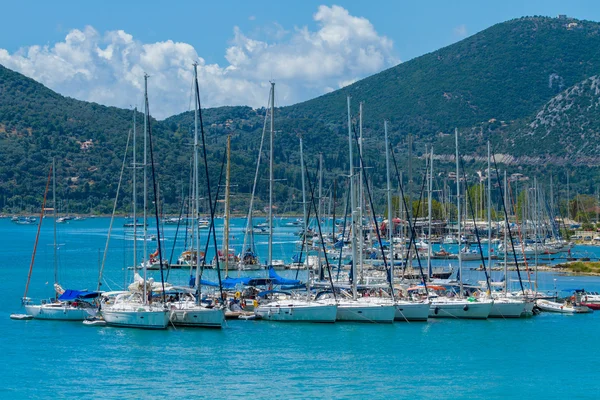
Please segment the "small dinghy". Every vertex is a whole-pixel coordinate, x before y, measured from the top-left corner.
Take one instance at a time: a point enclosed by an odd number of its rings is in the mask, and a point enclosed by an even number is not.
[[[89,326],[104,326],[106,325],[106,321],[104,319],[93,317],[94,318],[89,318],[84,320],[83,323],[84,325]]]
[[[29,320],[33,319],[33,315],[25,314],[11,314],[10,317],[11,319],[16,320]]]
[[[547,300],[539,299],[536,301],[536,305],[541,311],[560,313],[570,314],[583,313],[589,313],[594,311],[586,306],[574,305],[568,302],[560,303],[554,302]]]
[[[249,315],[247,314],[243,314],[238,316],[238,319],[248,320],[252,320],[259,319],[257,315],[253,314]]]

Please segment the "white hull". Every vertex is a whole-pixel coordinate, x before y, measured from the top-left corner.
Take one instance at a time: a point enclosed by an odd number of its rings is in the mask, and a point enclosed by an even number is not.
[[[141,306],[137,309],[123,310],[106,309],[102,311],[103,318],[109,326],[126,327],[149,329],[166,329],[169,322],[169,311],[157,308],[153,309]]]
[[[225,318],[224,311],[218,308],[211,308],[197,307],[190,307],[172,310],[170,313],[170,319],[173,324],[177,326],[199,327],[222,328],[224,323]]]
[[[370,322],[375,323],[392,323],[395,315],[396,309],[393,304],[380,304],[355,301],[349,300],[351,301],[342,301],[338,303],[337,308],[336,321]]]
[[[431,302],[429,313],[429,318],[447,318],[470,319],[486,319],[489,315],[493,305],[493,302],[489,300],[485,300],[474,302],[460,299],[454,300],[447,299],[449,300],[435,300]]]
[[[336,321],[337,306],[333,304],[320,303],[316,302],[305,302],[294,300],[283,300],[281,301],[276,301],[261,305],[255,308],[254,313],[259,317],[266,320],[292,322],[321,322],[332,323]]]
[[[402,321],[406,322],[413,321],[427,321],[429,315],[430,303],[421,303],[402,301],[397,301],[395,307],[395,321]]]
[[[525,312],[526,302],[525,300],[510,299],[502,298],[494,299],[494,303],[490,312],[489,318],[519,318]]]
[[[95,309],[88,309],[76,308],[58,303],[56,304],[32,305],[26,305],[25,307],[27,314],[32,315],[34,319],[52,320],[81,321],[94,314]],[[91,310],[89,314],[87,310]]]
[[[584,313],[588,313],[593,311],[589,308],[584,306],[574,306],[570,304],[553,302],[546,300],[537,300],[536,303],[537,307],[543,311],[567,314]]]

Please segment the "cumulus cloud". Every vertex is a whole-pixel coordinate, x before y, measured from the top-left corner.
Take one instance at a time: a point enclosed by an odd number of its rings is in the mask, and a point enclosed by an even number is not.
[[[350,15],[346,9],[338,6],[320,6],[313,16],[318,28],[312,31],[305,26],[287,30],[276,24],[278,33],[264,40],[251,37],[235,26],[233,30],[233,37],[224,55],[228,65],[208,64],[190,44],[168,40],[154,43],[142,43],[123,30],[111,31],[101,34],[92,27],[71,30],[62,42],[51,45],[26,47],[12,53],[0,48],[0,64],[35,79],[62,94],[84,100],[122,107],[141,103],[144,73],[150,74],[149,91],[152,114],[160,119],[189,109],[193,61],[198,62],[198,72],[203,106],[240,105],[265,106],[270,78],[277,82],[277,105],[287,105],[326,93],[398,63],[391,40],[379,34],[367,19]]]

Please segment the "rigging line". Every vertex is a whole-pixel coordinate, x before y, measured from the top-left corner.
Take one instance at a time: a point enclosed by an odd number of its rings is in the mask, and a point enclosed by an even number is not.
[[[359,160],[360,162],[360,167],[364,180],[364,185],[366,186],[368,198],[370,206],[377,237],[383,259],[384,265],[390,286],[391,291],[391,295],[392,301],[395,301],[395,297],[393,283],[393,278],[391,269],[389,268],[382,241],[376,214],[371,194],[371,190],[369,185],[369,181],[367,176],[364,162],[357,133],[355,128],[353,125],[353,130],[356,143],[357,143]]]
[[[469,193],[464,165],[464,159],[460,156],[460,163],[462,170],[463,179],[465,183],[467,199],[468,205],[470,209],[475,231],[477,242],[485,276],[490,297],[491,295],[491,288],[489,276],[487,270],[480,239],[475,217],[475,211],[472,202],[471,196]],[[459,246],[459,251],[463,251],[460,248],[460,243]],[[491,243],[487,245],[491,246]],[[487,250],[489,251],[489,246]],[[487,229],[491,229],[490,227]]]
[[[96,291],[99,291],[102,284],[102,277],[108,252],[108,248],[111,236],[112,228],[115,216],[121,185],[124,172],[128,149],[132,132],[133,131],[129,130],[126,146],[121,169],[120,174],[119,181],[113,206],[109,228],[106,242],[102,262],[101,267],[99,273],[98,282]],[[138,239],[134,237],[134,241]],[[137,222],[134,220],[134,225]]]
[[[41,227],[44,215],[45,208],[48,190],[51,179],[53,169],[51,165],[49,170],[43,201],[39,219],[35,242],[29,269],[27,281],[25,290],[22,301],[23,303],[27,297],[28,290],[29,286],[33,267],[38,244]]]
[[[254,180],[252,190],[246,227],[243,244],[242,250],[242,254],[245,253],[247,236],[250,236],[251,246],[253,254],[255,249],[254,244],[254,236],[252,231],[253,227],[252,216],[254,200],[259,172],[260,168],[260,164],[266,132],[267,125],[270,109],[268,108],[265,115],[261,140],[259,148]],[[271,91],[269,91],[268,101],[267,104],[269,104],[271,99]]]
[[[403,204],[406,211],[407,209],[407,221],[409,225],[409,229],[411,230],[411,241],[414,242],[416,234],[415,228],[409,213],[408,212],[407,204],[403,186],[396,160],[395,155],[392,148],[391,154],[399,186]],[[421,278],[426,291],[427,293],[427,285],[420,258],[417,251],[416,253],[417,259],[420,271]],[[405,264],[406,264],[407,259],[406,257]],[[409,247],[410,249],[410,242]]]
[[[152,177],[153,191],[157,236],[157,242],[159,261],[162,291],[162,297],[163,303],[166,303],[165,286],[162,252],[160,229],[158,194],[155,164],[153,154],[153,146],[151,124],[148,101],[146,96],[146,109],[148,112],[146,116],[148,129],[148,135],[150,154]]]
[[[348,191],[347,193],[345,210],[343,226],[342,231],[342,237],[341,239],[342,245],[340,248],[338,262],[336,281],[339,281],[339,277],[341,268],[343,251],[343,246],[344,248],[346,230],[347,220],[350,203],[350,190],[348,187]],[[335,225],[335,219],[334,222],[334,227]]]
[[[427,181],[427,177],[429,165],[429,159],[426,159],[425,170],[422,181],[422,184],[419,199],[417,203],[417,207],[416,211],[415,218],[418,218],[420,213],[421,205],[424,197],[425,187]],[[416,244],[416,227],[414,233],[415,234],[411,233],[411,235],[415,253],[418,259],[420,258]],[[428,276],[429,274],[429,269],[431,266],[429,260],[428,265]],[[406,268],[407,263],[406,263],[404,268]],[[410,252],[410,246],[409,248],[409,254]],[[430,245],[430,243],[427,244]],[[407,260],[408,262],[408,257]]]
[[[175,250],[176,245],[180,228],[183,214],[186,204],[186,196],[182,196],[182,198],[180,210],[174,239],[169,260],[169,264],[167,269],[167,273],[166,280],[168,281],[171,270],[172,261]]]
[[[518,211],[516,203],[512,194],[512,188],[509,181],[507,182],[508,190],[508,195],[509,199],[508,200],[515,216],[515,220],[517,225],[517,231],[523,257],[523,264],[525,265],[529,287],[531,287],[531,272],[529,268],[528,262],[525,250],[525,245],[521,228],[521,224],[519,222]]]
[[[333,283],[330,264],[329,263],[326,250],[321,228],[320,217],[318,213],[318,209],[315,201],[314,192],[314,187],[311,182],[310,178],[310,174],[308,168],[305,169],[309,186],[309,191],[311,191],[311,200],[315,213],[319,235],[324,255],[325,262],[327,267],[328,275],[331,287],[333,293],[334,299],[337,303],[337,295],[336,295]],[[316,183],[319,175],[315,172],[315,181]]]
[[[507,212],[506,204],[502,188],[502,184],[500,178],[497,164],[494,151],[492,157],[494,163],[494,167],[496,174],[500,194],[505,218],[505,229],[508,229],[509,236],[512,250],[515,263],[520,285],[523,295],[525,295],[525,292],[517,259],[515,250],[514,243]],[[507,251],[507,249],[504,250]]]
[[[201,109],[201,105],[198,82],[197,77],[195,80],[196,96],[198,104],[198,110],[201,132],[202,146],[204,162],[206,181],[208,193],[211,216],[211,223],[215,224],[214,223],[214,219],[215,211],[216,206],[213,206],[209,172],[208,167],[208,161],[207,156],[205,134],[203,125],[203,121]],[[219,259],[217,255],[216,262],[217,272],[219,284],[219,288],[221,296],[221,300],[223,297],[223,291]],[[216,239],[216,234],[214,234],[213,239],[215,250],[216,253],[218,250]]]
[[[204,251],[204,255],[201,266],[199,260],[199,248],[196,258],[196,268],[201,268],[200,271],[199,277],[201,280],[206,264],[206,260],[208,252],[208,248],[210,244],[211,233],[215,244],[215,253],[216,261],[218,262],[219,255],[218,254],[218,248],[216,245],[216,228],[214,222],[214,213],[216,210],[224,169],[226,158],[227,153],[224,152],[220,170],[219,179],[215,196],[213,212],[211,212],[211,217],[207,239],[205,245]],[[199,300],[201,293],[201,287],[200,282],[197,282],[198,291],[197,294]]]
[[[302,259],[303,252],[306,245],[307,250],[306,252],[308,255],[307,233],[306,231],[305,231],[302,238],[300,255],[299,256],[299,261],[303,260]],[[308,227],[311,216],[311,207],[309,206],[306,219],[304,226]],[[314,189],[310,191],[311,201],[311,203],[314,197]],[[298,279],[299,272],[299,268],[297,268],[296,271],[295,279]],[[308,258],[307,260],[307,270],[308,268]],[[307,281],[310,277],[311,276],[307,276]]]

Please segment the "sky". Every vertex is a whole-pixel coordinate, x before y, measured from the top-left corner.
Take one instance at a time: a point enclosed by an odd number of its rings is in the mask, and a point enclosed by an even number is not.
[[[523,16],[564,14],[580,19],[600,21],[600,2],[592,0],[457,0],[453,1],[353,0],[330,2],[309,0],[251,1],[204,0],[200,1],[121,1],[108,0],[89,2],[66,0],[55,2],[22,0],[3,3],[0,30],[0,64],[34,79],[63,95],[107,105],[129,108],[142,105],[144,72],[150,76],[148,85],[151,114],[161,119],[193,108],[192,99],[193,62],[198,62],[198,76],[203,108],[230,105],[267,106],[269,81],[276,81],[276,106],[283,106],[311,99],[411,59],[456,42],[498,23]]]

